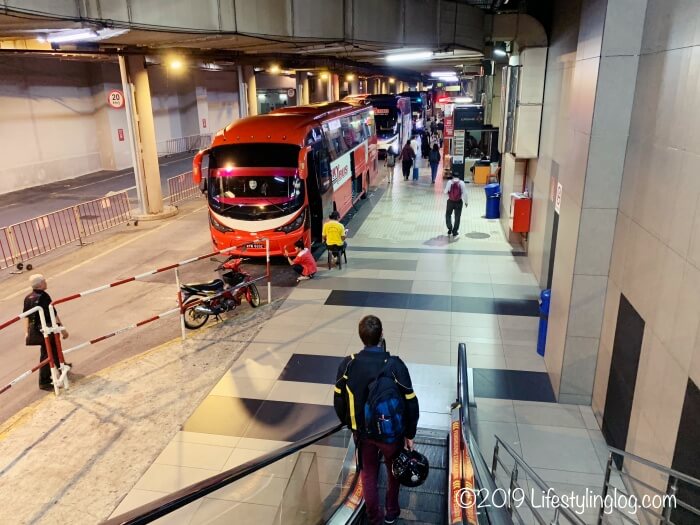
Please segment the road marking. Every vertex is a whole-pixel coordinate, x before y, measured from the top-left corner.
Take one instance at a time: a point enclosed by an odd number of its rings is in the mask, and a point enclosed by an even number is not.
[[[130,191],[136,189],[136,186],[132,186],[121,190],[114,191],[110,191],[104,195],[106,196],[104,197],[110,197],[116,195],[125,191]]]
[[[173,220],[165,223],[153,229],[138,235],[112,247],[95,256],[73,266],[47,279],[55,279],[73,271],[117,250],[118,250],[127,245],[168,226],[181,219],[198,212],[206,208],[206,205],[198,208],[188,213],[179,216]],[[24,288],[1,299],[0,302],[6,301],[27,293],[26,286]]]

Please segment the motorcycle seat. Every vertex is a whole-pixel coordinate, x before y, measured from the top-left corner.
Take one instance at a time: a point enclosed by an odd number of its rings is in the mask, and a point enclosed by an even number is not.
[[[215,279],[211,281],[206,283],[199,283],[187,284],[183,285],[183,290],[187,291],[188,290],[194,292],[215,292],[222,291],[224,287],[224,282],[220,279]]]

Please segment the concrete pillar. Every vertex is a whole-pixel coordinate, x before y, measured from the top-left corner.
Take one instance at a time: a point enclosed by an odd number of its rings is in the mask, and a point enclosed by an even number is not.
[[[388,79],[384,78],[383,77],[380,81],[381,84],[380,91],[381,94],[387,94],[389,93],[388,88]]]
[[[135,123],[138,128],[138,140],[137,145],[140,149],[140,158],[142,165],[144,211],[150,215],[157,215],[164,212],[155,131],[148,73],[145,67],[145,56],[127,56],[126,60],[127,72],[129,80],[134,86],[134,102],[137,118]]]
[[[296,71],[296,105],[304,105],[309,103],[309,85],[308,76],[306,71]]]
[[[338,101],[340,97],[340,81],[338,73],[333,73],[330,78],[331,88],[332,89],[331,94],[332,98],[329,100],[334,101]]]
[[[246,87],[246,91],[248,106],[247,111],[249,116],[254,116],[258,114],[257,107],[257,89],[256,85],[255,72],[253,66],[244,66],[244,76]]]
[[[360,83],[359,78],[358,80],[357,76],[353,76],[351,80],[350,79],[348,83],[349,85],[349,93],[354,95],[360,93],[359,87]]]
[[[245,92],[246,94],[246,89],[244,73],[244,68],[241,66],[237,66],[238,89],[239,103],[239,114],[240,118],[245,118],[248,114],[247,107],[247,103],[244,97]]]

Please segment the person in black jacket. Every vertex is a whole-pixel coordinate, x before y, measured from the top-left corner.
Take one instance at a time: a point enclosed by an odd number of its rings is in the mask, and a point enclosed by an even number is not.
[[[400,513],[399,500],[399,483],[390,470],[392,461],[404,447],[412,449],[419,416],[419,406],[407,367],[399,357],[391,355],[386,351],[381,321],[377,317],[370,315],[364,317],[359,324],[359,335],[365,347],[361,352],[346,357],[339,366],[334,392],[334,408],[341,422],[351,428],[357,446],[361,478],[368,517],[371,524],[395,523]],[[367,400],[369,386],[379,375],[382,369],[392,377],[404,399],[404,437],[389,444],[364,437],[364,407]],[[384,458],[388,474],[388,483],[386,497],[386,517],[380,505],[377,485],[380,461],[380,453]]]
[[[46,291],[47,283],[43,275],[39,274],[30,275],[29,281],[33,291],[25,297],[24,302],[23,313],[37,306],[42,308],[47,328],[52,326],[50,311],[52,299]],[[41,330],[39,314],[34,313],[26,318],[25,329],[25,337],[28,346],[40,346],[40,363],[48,358],[48,351]],[[39,389],[53,391],[50,367],[44,364],[39,371]],[[48,339],[54,366],[60,367],[59,358],[53,337],[49,337]],[[68,338],[68,331],[63,327],[62,334],[63,339]],[[60,319],[56,311],[56,318],[58,325],[62,327]]]

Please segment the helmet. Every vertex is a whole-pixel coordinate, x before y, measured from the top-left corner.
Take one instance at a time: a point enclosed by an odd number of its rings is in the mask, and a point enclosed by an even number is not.
[[[416,450],[411,450],[403,449],[396,458],[392,461],[392,473],[402,485],[410,487],[417,487],[424,483],[428,476],[429,472],[429,462],[427,458]]]

